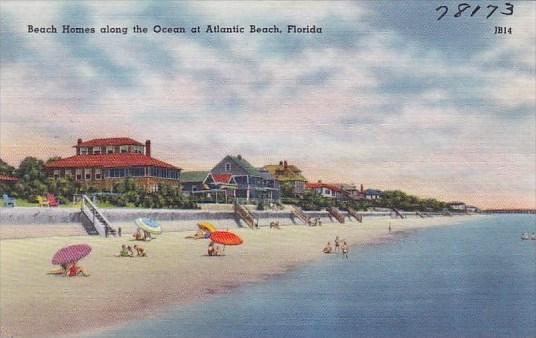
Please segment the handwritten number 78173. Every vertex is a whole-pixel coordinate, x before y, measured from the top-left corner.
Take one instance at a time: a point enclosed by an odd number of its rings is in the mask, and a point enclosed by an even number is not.
[[[500,10],[499,14],[508,15],[513,15],[514,9],[514,5],[508,2],[503,5],[505,6],[500,6],[489,4],[483,10],[480,5],[476,5],[473,9],[470,4],[466,3],[462,3],[458,4],[457,9],[453,16],[457,18],[462,16],[467,10],[471,18],[472,17],[479,12],[484,14],[487,19],[491,17],[499,8]],[[447,5],[442,5],[436,8],[436,12],[439,12],[439,17],[438,15],[437,21],[441,20],[450,11]],[[472,8],[469,12],[468,10]]]

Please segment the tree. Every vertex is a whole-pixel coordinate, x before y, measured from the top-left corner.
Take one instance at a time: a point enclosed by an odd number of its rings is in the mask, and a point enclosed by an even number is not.
[[[15,173],[19,180],[15,186],[15,190],[19,196],[31,201],[35,200],[38,195],[43,195],[47,192],[48,188],[47,189],[48,178],[46,174],[43,161],[33,157],[26,157],[20,164]]]
[[[11,166],[1,159],[0,160],[0,175],[10,176],[14,176],[15,174],[15,168]]]

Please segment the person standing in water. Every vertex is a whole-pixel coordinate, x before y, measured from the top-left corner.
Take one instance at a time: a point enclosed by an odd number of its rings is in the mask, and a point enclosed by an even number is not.
[[[349,249],[347,244],[346,241],[343,241],[341,248],[343,258],[349,259],[348,255]]]

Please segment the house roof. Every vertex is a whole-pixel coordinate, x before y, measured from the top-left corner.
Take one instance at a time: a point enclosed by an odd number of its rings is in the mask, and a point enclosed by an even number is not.
[[[180,169],[180,168],[145,155],[137,153],[117,153],[113,154],[83,155],[78,155],[50,162],[44,165],[48,168],[83,168],[90,167],[113,168],[137,166],[149,166],[174,169]]]
[[[374,189],[366,189],[365,192],[366,195],[379,195],[383,194],[382,191]]]
[[[213,175],[213,176],[215,183],[229,183],[231,179],[232,175],[230,174],[221,174],[217,175]]]
[[[181,172],[181,176],[180,178],[181,182],[185,183],[189,183],[204,182],[208,175],[209,175],[209,171],[187,171],[185,172]]]
[[[131,138],[125,137],[119,137],[115,138],[104,138],[94,139],[88,140],[74,146],[72,147],[92,147],[107,146],[111,146],[130,145],[143,146],[143,144]]]
[[[17,177],[2,175],[0,175],[0,182],[14,182],[18,181],[18,179]]]
[[[227,156],[229,157],[239,165],[251,176],[256,176],[261,177],[261,173],[245,159],[239,155],[237,156]]]
[[[305,186],[306,189],[313,189],[326,188],[331,189],[331,190],[340,192],[341,190],[340,188],[333,184],[323,183],[306,183]]]
[[[283,165],[265,165],[263,168],[272,174],[277,180],[281,182],[286,181],[299,181],[306,182],[307,180],[301,174],[301,170],[293,165],[287,165],[286,167]]]

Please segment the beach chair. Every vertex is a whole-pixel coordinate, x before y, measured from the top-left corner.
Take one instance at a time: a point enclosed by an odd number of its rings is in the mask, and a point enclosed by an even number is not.
[[[14,198],[10,197],[6,194],[3,194],[3,198],[4,206],[7,207],[15,207],[16,205],[16,200]]]
[[[55,196],[52,194],[47,194],[47,196],[48,206],[53,207],[58,207],[59,205],[59,203]]]
[[[37,196],[37,200],[39,208],[40,207],[47,207],[49,206],[48,199],[42,196]]]

